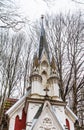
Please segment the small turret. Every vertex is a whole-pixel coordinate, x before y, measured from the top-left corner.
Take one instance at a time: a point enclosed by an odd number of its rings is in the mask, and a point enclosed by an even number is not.
[[[49,96],[50,96],[55,99],[59,98],[59,85],[58,87],[59,81],[57,69],[55,62],[55,60],[53,56],[52,59],[50,66],[51,70],[50,68],[50,75],[47,81],[48,85],[49,83],[49,88],[50,92],[49,90]]]
[[[38,55],[34,56],[33,64],[33,68],[36,67],[37,68],[39,64],[38,57],[36,56]]]
[[[56,70],[56,66],[54,57],[52,57],[52,60],[50,65],[52,70],[55,71]]]
[[[30,77],[31,89],[31,93],[32,97],[38,97],[40,94],[41,87],[42,79],[41,75],[39,75],[39,63],[37,55],[35,55],[33,59],[33,65],[32,72]]]
[[[42,94],[40,93],[42,88],[41,86],[42,82],[42,78],[40,74],[39,76],[39,74],[34,72],[35,73],[32,73],[31,77],[30,75],[31,88],[31,95],[34,97],[38,97],[38,96]]]

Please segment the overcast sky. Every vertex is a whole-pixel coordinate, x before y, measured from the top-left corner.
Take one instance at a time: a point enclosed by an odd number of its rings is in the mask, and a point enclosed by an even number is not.
[[[25,15],[23,16],[28,16],[31,18],[29,19],[34,19],[40,17],[42,13],[43,14],[45,15],[46,12],[50,13],[49,14],[53,13],[57,13],[61,12],[66,13],[69,11],[74,12],[80,9],[81,10],[83,11],[84,9],[84,5],[75,3],[75,2],[72,1],[74,0],[48,0],[49,1],[54,1],[51,5],[48,1],[48,7],[46,3],[41,0],[15,0],[17,4],[20,8],[20,11]],[[45,0],[43,0],[45,1],[47,1]]]

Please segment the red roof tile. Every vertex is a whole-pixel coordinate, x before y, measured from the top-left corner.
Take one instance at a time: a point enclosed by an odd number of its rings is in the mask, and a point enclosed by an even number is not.
[[[18,99],[17,99],[10,98],[6,99],[4,107],[4,112],[5,112],[15,104],[18,100]]]

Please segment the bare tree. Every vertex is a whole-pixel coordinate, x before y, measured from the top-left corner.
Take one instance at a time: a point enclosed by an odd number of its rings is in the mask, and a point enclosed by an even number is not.
[[[27,34],[27,36],[25,32],[18,33],[12,34],[7,31],[7,33],[6,34],[1,32],[0,43],[0,57],[0,66],[1,74],[0,87],[1,95],[0,93],[1,98],[0,107],[0,115],[1,119],[0,120],[0,124],[2,121],[4,112],[4,108],[5,100],[8,98],[12,97],[19,98],[24,95],[26,87],[29,87],[25,85],[27,85],[27,81],[29,76],[29,68],[31,67],[30,64],[33,61],[31,60],[30,60],[32,56],[29,56],[33,54],[32,44],[34,43],[34,39],[32,42],[33,36],[30,37],[29,32],[28,30]],[[23,84],[24,84],[24,86],[20,85]],[[11,35],[11,36],[9,35],[10,33]]]
[[[84,4],[83,0],[71,0],[74,2],[78,4]]]
[[[72,108],[75,114],[77,115],[77,112],[78,108],[77,108],[79,100],[79,94],[80,90],[84,85],[84,41],[83,43],[84,39],[83,37],[84,33],[84,22],[81,14],[77,15],[71,15],[63,16],[61,13],[60,15],[53,18],[49,17],[49,16],[46,18],[47,34],[48,43],[52,44],[50,45],[55,58],[58,72],[59,76],[60,85],[61,95],[62,99],[65,101],[68,95],[69,96],[70,94],[70,97],[73,103],[72,104]]]
[[[3,80],[1,85],[3,85],[2,88],[3,88],[2,97],[2,102],[0,112],[0,116],[1,114],[3,118],[3,113],[5,100],[6,98],[11,96],[12,95],[12,91],[13,93],[16,85],[17,87],[18,82],[20,82],[22,75],[22,63],[20,59],[20,57],[22,46],[25,41],[24,40],[24,36],[21,34],[17,35],[19,36],[13,36],[12,40],[11,41],[9,40],[10,43],[5,46],[7,47],[5,51],[2,59],[1,60],[1,61],[3,65],[2,68],[3,66],[2,78]]]
[[[11,0],[2,0],[4,1],[0,0],[0,28],[11,28],[15,31],[18,31],[22,29],[27,22],[28,25],[29,21],[30,20],[26,20],[28,19],[24,17],[20,14],[19,9],[21,7],[17,7],[17,5]]]
[[[68,60],[70,64],[73,63],[72,71],[72,75],[70,87],[72,90],[72,97],[73,99],[72,104],[72,108],[75,114],[77,115],[78,113],[78,108],[80,101],[79,95],[84,85],[84,42],[83,44],[84,40],[84,36],[83,38],[84,32],[84,24],[81,14],[77,15],[79,16],[74,16],[74,15],[70,18],[73,19],[70,24],[69,27],[69,32],[67,49],[68,51]],[[69,20],[70,22],[70,19]]]

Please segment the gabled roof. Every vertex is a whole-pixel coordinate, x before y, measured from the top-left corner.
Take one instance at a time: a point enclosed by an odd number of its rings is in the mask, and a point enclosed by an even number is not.
[[[78,120],[78,118],[68,106],[67,105],[65,111],[67,115],[71,118],[74,123],[75,123],[76,120]]]
[[[7,98],[5,102],[4,111],[5,112],[13,106],[18,100],[19,99]]]
[[[41,114],[43,107],[43,105],[41,105],[36,114],[34,118],[34,119],[38,119]]]
[[[54,114],[51,104],[50,105],[49,101],[45,101],[44,106],[41,106],[37,113],[38,113],[41,108],[40,114],[35,114],[39,116],[37,116],[38,118],[37,119],[35,118],[33,121],[33,123],[30,129],[31,130],[35,130],[37,127],[37,130],[39,126],[42,122],[42,120],[46,118],[46,114],[47,112],[49,116],[51,120],[51,121],[55,122],[51,124],[55,124],[53,125],[57,128],[59,128],[59,130],[65,130],[64,126],[63,125],[58,118],[57,115]],[[42,109],[42,107],[43,107],[43,108]],[[52,125],[52,127],[53,127],[53,126]]]
[[[7,98],[4,105],[4,114],[15,104],[18,100],[19,99]],[[3,116],[3,119],[5,123],[5,118],[4,120],[5,116]],[[1,115],[0,118],[1,120]]]
[[[25,94],[27,95],[25,95],[14,104],[11,108],[7,110],[5,114],[6,114],[10,117],[22,106],[24,105],[26,97],[30,94],[30,90]]]

